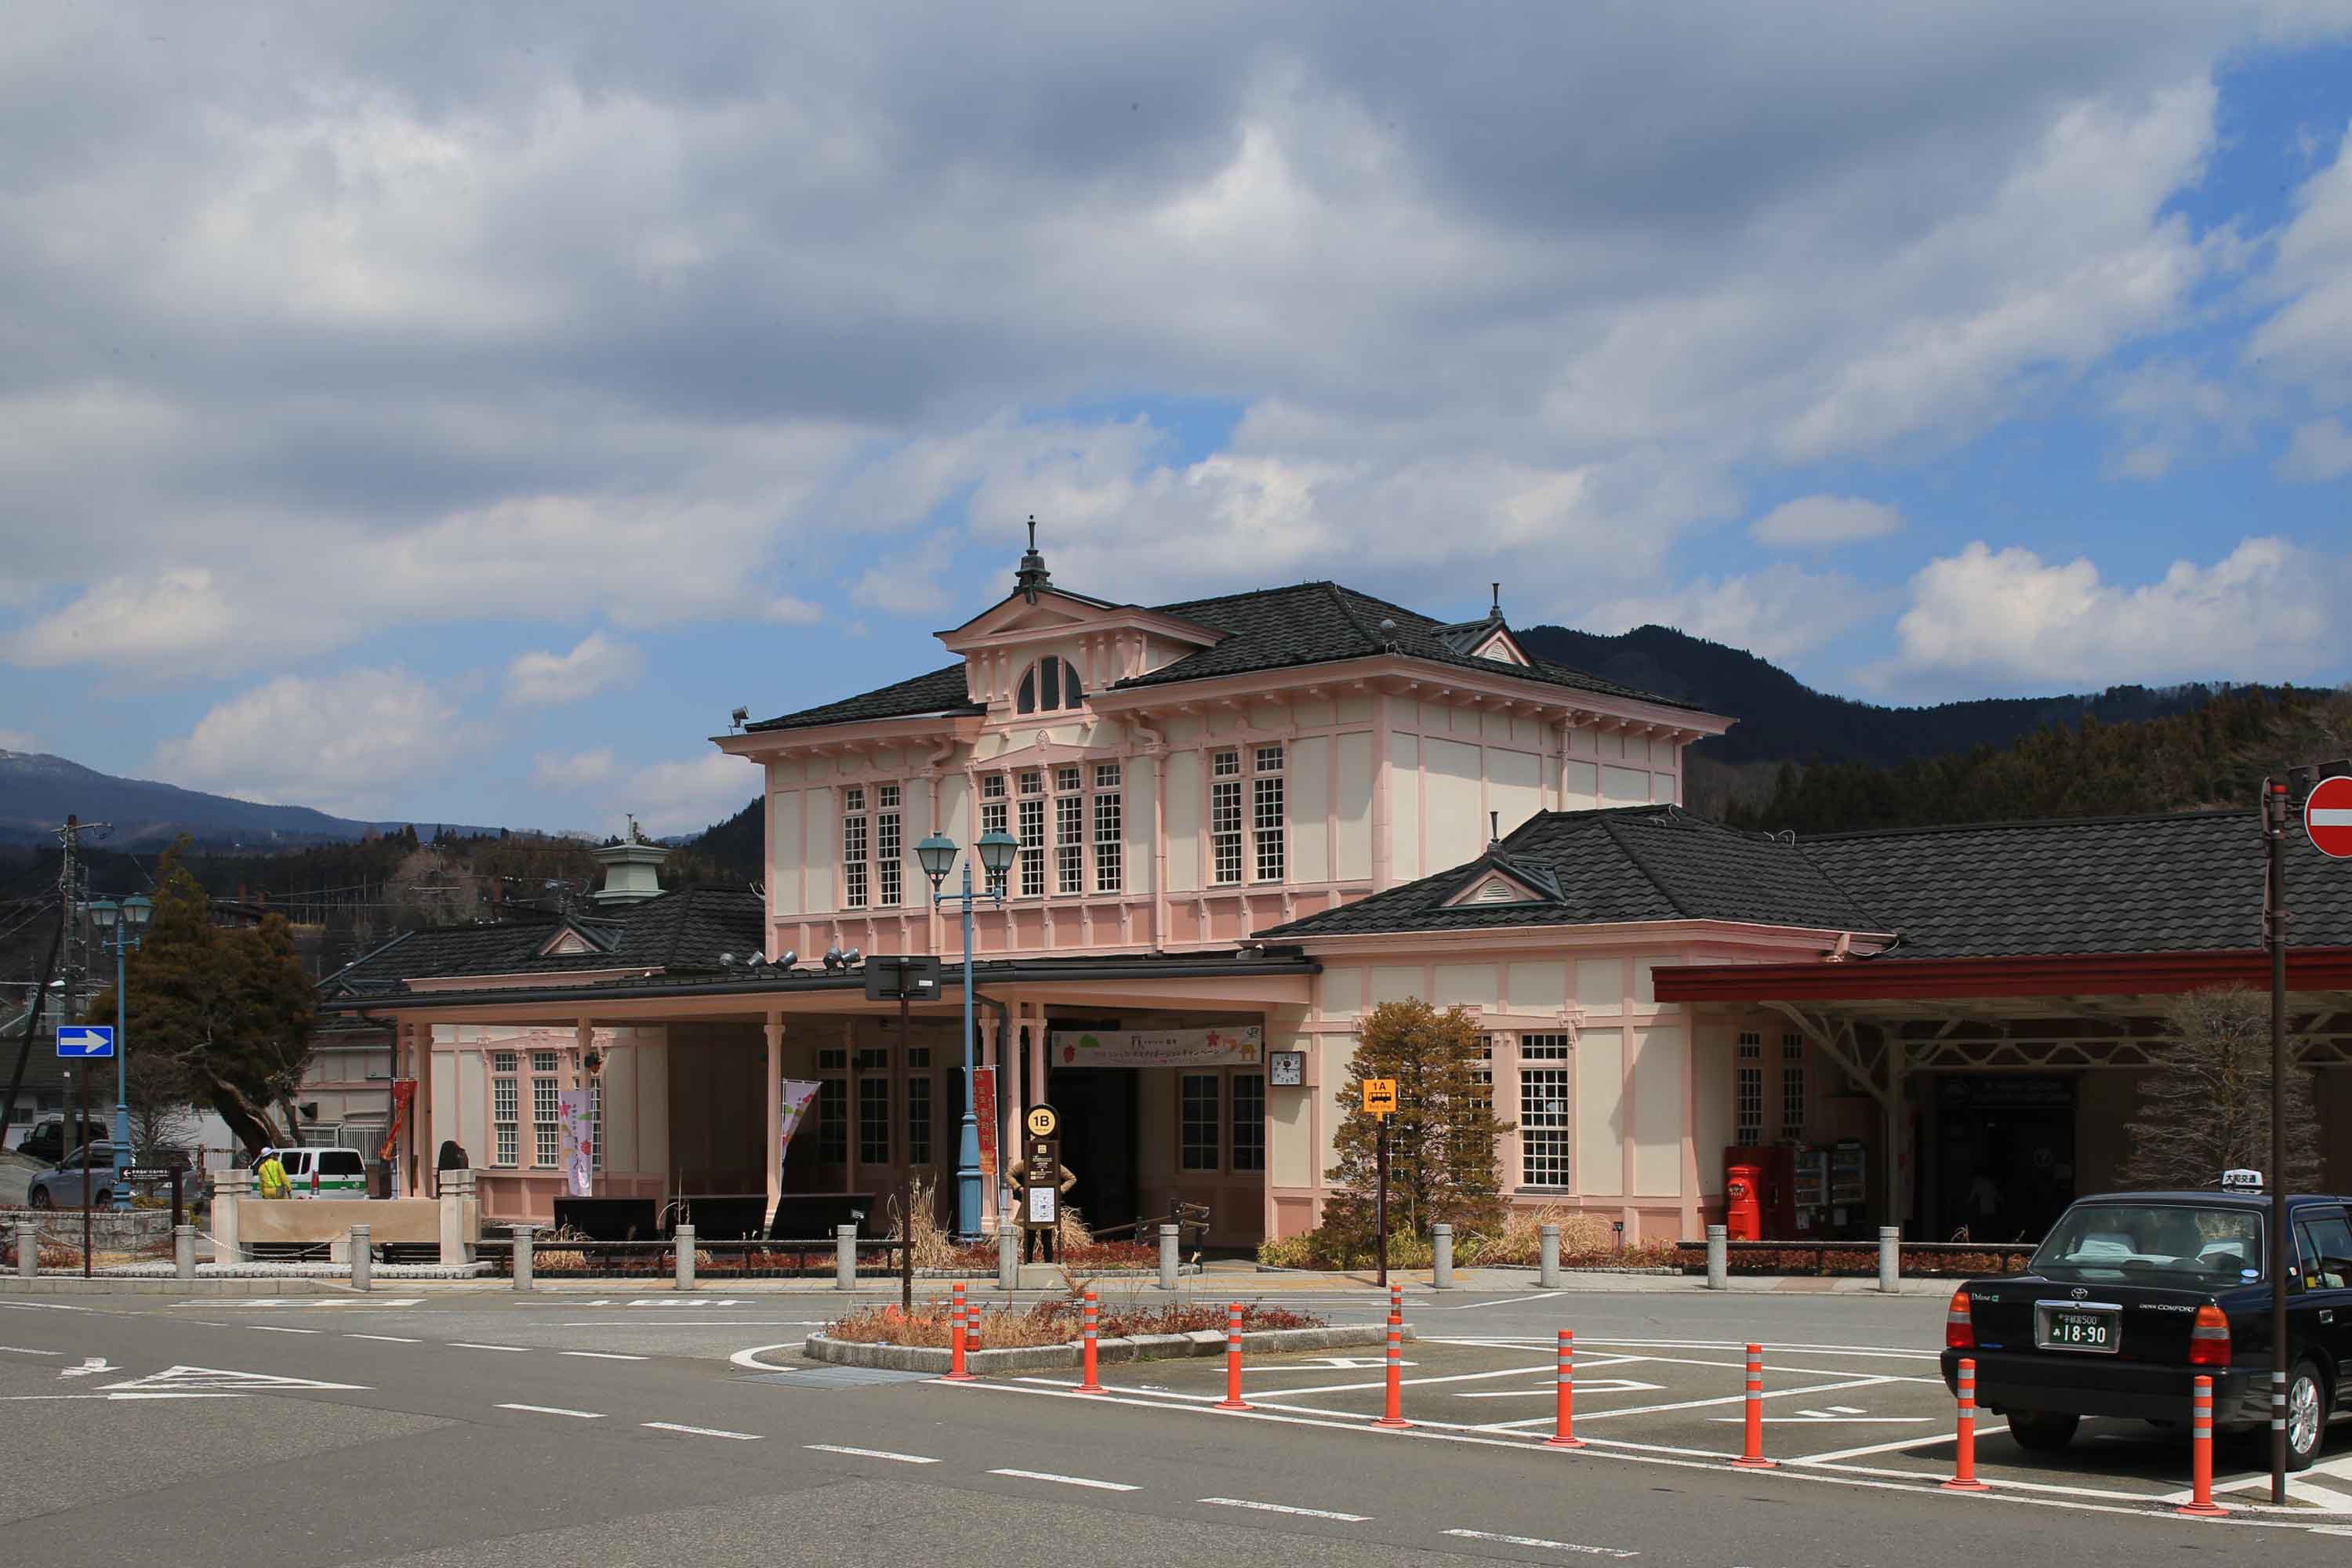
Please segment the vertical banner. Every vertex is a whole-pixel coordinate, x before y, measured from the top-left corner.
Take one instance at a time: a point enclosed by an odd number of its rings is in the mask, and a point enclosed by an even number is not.
[[[779,1191],[782,1190],[782,1173],[791,1141],[810,1106],[814,1103],[823,1086],[821,1080],[803,1080],[785,1079],[782,1082],[780,1099],[780,1129],[778,1154]]]
[[[997,1170],[998,1132],[996,1094],[996,1068],[983,1065],[973,1069],[973,1101],[980,1150],[980,1168],[982,1184],[982,1206],[984,1213],[1001,1212]]]
[[[417,1079],[409,1079],[395,1080],[392,1086],[392,1108],[385,1135],[377,1154],[379,1162],[390,1162],[394,1158],[400,1135],[411,1112],[417,1088]]]
[[[593,1194],[593,1091],[586,1089],[562,1089],[558,1095],[558,1118],[570,1196],[583,1197]]]

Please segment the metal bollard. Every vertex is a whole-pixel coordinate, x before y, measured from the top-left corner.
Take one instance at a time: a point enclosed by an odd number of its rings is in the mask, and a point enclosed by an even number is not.
[[[174,1266],[175,1277],[182,1280],[192,1280],[195,1276],[195,1245],[196,1226],[184,1224],[174,1226],[173,1237]]]
[[[38,1239],[34,1225],[28,1222],[18,1222],[15,1230],[18,1275],[27,1279],[37,1277],[38,1270]]]
[[[1017,1226],[1001,1223],[997,1235],[998,1244],[998,1289],[1007,1291],[1017,1289],[1020,1283],[1020,1272]]]
[[[1159,1276],[1159,1289],[1172,1291],[1179,1288],[1180,1260],[1180,1227],[1174,1224],[1162,1224],[1160,1229]]]
[[[1883,1292],[1892,1293],[1897,1290],[1900,1272],[1900,1229],[1895,1226],[1881,1226],[1878,1231],[1878,1289]]]
[[[2176,1512],[2193,1517],[2223,1517],[2229,1510],[2212,1500],[2212,1378],[2202,1374],[2194,1379],[2192,1411],[2192,1496],[2189,1501],[2178,1507]]]
[[[1560,1230],[1558,1225],[1544,1225],[1539,1229],[1539,1258],[1538,1288],[1548,1289],[1561,1289],[1559,1256]]]
[[[350,1227],[348,1246],[352,1286],[356,1290],[365,1292],[372,1289],[372,1253],[371,1226],[367,1225],[356,1225]]]
[[[1954,1476],[1942,1483],[1942,1489],[1960,1491],[1983,1491],[1990,1489],[1975,1476],[1975,1393],[1976,1362],[1970,1358],[1961,1358],[1957,1368],[1956,1454]]]
[[[836,1289],[853,1292],[856,1287],[856,1226],[842,1225],[835,1227],[836,1257]]]
[[[1098,1303],[1096,1290],[1090,1288],[1084,1292],[1083,1363],[1083,1381],[1075,1392],[1081,1394],[1099,1394],[1107,1392],[1098,1381]]]
[[[1750,1343],[1747,1347],[1745,1394],[1744,1452],[1732,1463],[1744,1468],[1775,1468],[1775,1462],[1763,1457],[1761,1424],[1763,1377],[1761,1344]]]
[[[1720,1290],[1727,1288],[1727,1226],[1721,1225],[1710,1225],[1706,1229],[1706,1289]]]
[[[682,1292],[696,1289],[696,1228],[690,1224],[680,1224],[674,1228],[675,1288]]]
[[[1453,1236],[1451,1224],[1438,1223],[1433,1226],[1433,1243],[1432,1288],[1435,1289],[1450,1289],[1454,1288],[1453,1278]]]
[[[517,1225],[510,1227],[513,1239],[512,1275],[513,1289],[519,1291],[531,1291],[534,1258],[534,1226],[528,1225]]]
[[[1555,1435],[1546,1442],[1548,1447],[1572,1448],[1585,1447],[1584,1441],[1574,1436],[1572,1428],[1573,1386],[1573,1341],[1571,1329],[1558,1330],[1558,1350]]]
[[[1229,1303],[1226,1383],[1226,1397],[1212,1408],[1227,1411],[1247,1411],[1251,1408],[1242,1396],[1242,1336],[1243,1307],[1239,1302]]]

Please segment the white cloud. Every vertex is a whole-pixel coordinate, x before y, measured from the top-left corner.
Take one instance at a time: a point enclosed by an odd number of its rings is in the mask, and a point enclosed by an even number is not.
[[[803,626],[818,624],[824,617],[822,606],[786,593],[772,599],[761,612],[762,618],[772,623]]]
[[[635,646],[608,637],[602,631],[590,634],[566,654],[535,650],[518,655],[509,664],[504,679],[507,700],[519,704],[548,705],[578,701],[634,680],[643,668],[641,655]]]
[[[341,815],[380,816],[397,807],[396,790],[432,778],[482,746],[487,739],[435,685],[397,668],[352,669],[325,678],[281,677],[213,706],[184,737],[164,740],[156,751],[155,767],[172,782],[261,802],[305,805]]]
[[[624,814],[634,814],[646,833],[658,837],[698,830],[731,816],[761,793],[761,770],[740,758],[712,752],[688,761],[657,763],[635,770],[622,785],[604,792],[614,801],[613,823],[617,830]]]
[[[1995,551],[1981,542],[1932,563],[1910,580],[1910,605],[1897,621],[1898,654],[1865,678],[1912,693],[2096,688],[2117,682],[2153,682],[2216,678],[2273,681],[2305,678],[2340,666],[2352,641],[2337,612],[2352,584],[2345,558],[2316,555],[2274,538],[2256,536],[2209,567],[2179,560],[2156,582],[2131,586],[2105,583],[2089,558],[2055,564],[2020,546]]]
[[[1821,547],[1854,542],[1885,536],[1901,530],[1904,521],[1899,509],[1861,498],[1816,493],[1782,503],[1751,524],[1749,534],[1760,543],[1786,547]]]
[[[2290,447],[2276,467],[2282,478],[2319,482],[2339,478],[2352,470],[2352,431],[2338,418],[2322,418],[2296,426]]]
[[[614,753],[609,746],[568,754],[551,752],[539,752],[534,758],[532,782],[535,787],[546,791],[567,792],[592,787],[611,778],[614,768]]]
[[[2304,183],[2295,193],[2295,215],[2276,237],[2276,260],[2267,283],[2282,306],[2254,331],[2246,348],[2247,357],[2273,374],[2306,384],[2324,395],[2340,397],[2352,389],[2352,128],[2347,128],[2336,148],[2333,161]]]
[[[1584,619],[1588,629],[1612,635],[1645,624],[1662,625],[1783,663],[1811,651],[1890,607],[1888,595],[1868,591],[1844,573],[1810,574],[1786,564],[1775,564],[1753,574],[1720,579],[1703,578],[1666,594],[1621,598],[1596,605]]]
[[[935,574],[936,570],[908,563],[870,568],[864,573],[851,590],[850,597],[853,604],[893,615],[927,614],[940,610],[948,604],[947,594]]]

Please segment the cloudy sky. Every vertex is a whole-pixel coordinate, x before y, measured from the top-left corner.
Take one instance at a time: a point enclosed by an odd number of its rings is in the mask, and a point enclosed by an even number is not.
[[[749,769],[708,747],[733,705],[782,712],[941,663],[931,634],[997,595],[1033,511],[1058,582],[1141,602],[1329,575],[1439,615],[1475,614],[1499,577],[1512,618],[1612,630],[1654,620],[1756,650],[1829,689],[1893,702],[2215,677],[2344,680],[2352,660],[2352,0],[1974,0],[1954,5],[931,5],[173,4],[22,7],[0,57],[0,744],[231,794],[359,814],[538,826],[698,827],[756,793]]]

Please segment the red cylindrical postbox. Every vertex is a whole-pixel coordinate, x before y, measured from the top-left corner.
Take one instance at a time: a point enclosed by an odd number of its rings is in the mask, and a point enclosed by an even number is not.
[[[1732,1240],[1760,1241],[1762,1220],[1761,1189],[1763,1173],[1759,1165],[1735,1163],[1727,1168],[1726,1193],[1726,1220],[1727,1238]]]

